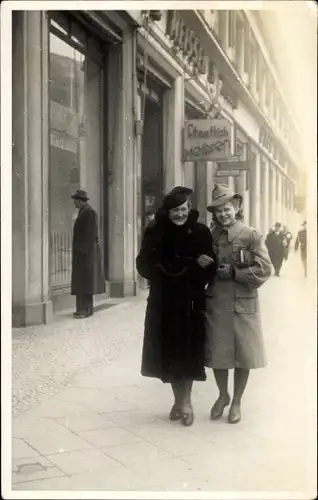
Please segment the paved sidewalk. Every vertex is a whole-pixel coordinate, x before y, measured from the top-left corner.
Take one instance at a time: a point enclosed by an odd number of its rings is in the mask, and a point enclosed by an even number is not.
[[[275,498],[277,492],[290,492],[288,499],[315,497],[316,456],[315,452],[316,406],[316,333],[311,325],[315,324],[316,314],[308,284],[302,277],[296,260],[291,259],[285,267],[281,279],[273,278],[260,290],[262,312],[268,359],[267,368],[252,372],[242,408],[243,418],[239,425],[228,425],[226,417],[213,423],[209,419],[209,410],[218,393],[210,371],[207,383],[195,384],[193,398],[196,417],[193,427],[187,428],[167,420],[172,401],[170,386],[140,376],[140,359],[145,301],[133,300],[99,313],[96,317],[76,323],[81,350],[71,350],[74,346],[74,321],[65,319],[50,329],[40,327],[27,337],[27,347],[23,346],[23,335],[19,337],[19,349],[15,349],[15,374],[13,382],[16,412],[13,421],[13,469],[12,480],[16,499],[20,493],[16,490],[53,490],[180,491],[209,491],[216,492],[229,491],[263,491]],[[58,344],[52,358],[45,348],[45,341],[52,346],[52,331]],[[55,380],[53,394],[38,387],[41,379],[50,386],[50,377]],[[67,358],[72,369],[62,368],[63,375],[56,377],[61,359],[67,366]],[[32,395],[23,399],[23,375]],[[26,366],[31,352],[33,361],[26,371]]]

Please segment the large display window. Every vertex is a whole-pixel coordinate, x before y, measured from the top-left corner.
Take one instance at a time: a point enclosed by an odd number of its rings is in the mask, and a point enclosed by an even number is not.
[[[77,215],[71,196],[77,188],[88,190],[91,204],[101,218],[102,212],[102,169],[103,161],[102,140],[103,106],[102,91],[103,69],[103,47],[97,40],[92,38],[76,23],[60,15],[50,20],[50,37],[49,42],[50,54],[50,211],[51,247],[51,283],[53,291],[70,286],[72,261],[72,233],[74,220]]]

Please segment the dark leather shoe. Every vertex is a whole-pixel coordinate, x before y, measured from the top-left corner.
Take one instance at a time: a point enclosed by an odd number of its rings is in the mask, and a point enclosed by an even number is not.
[[[191,409],[187,412],[182,412],[182,424],[185,426],[190,426],[193,424],[194,420],[194,414],[193,409]]]
[[[86,313],[76,312],[73,315],[73,317],[76,319],[83,319],[87,317],[87,314]]]
[[[235,424],[241,421],[241,410],[240,405],[239,403],[235,403],[231,406],[228,417],[228,422],[231,424]]]
[[[169,418],[171,421],[175,421],[180,420],[182,416],[181,411],[181,410],[174,405],[173,406],[170,412]]]
[[[219,397],[214,404],[211,410],[210,415],[211,420],[216,420],[222,417],[225,407],[229,405],[230,403],[230,397],[229,395],[224,399]]]

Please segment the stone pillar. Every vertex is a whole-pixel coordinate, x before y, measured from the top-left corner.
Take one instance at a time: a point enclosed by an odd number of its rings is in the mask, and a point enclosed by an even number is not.
[[[182,76],[176,78],[172,88],[166,91],[164,95],[163,106],[164,119],[163,132],[164,142],[163,140],[164,156],[164,192],[166,193],[176,185],[182,185],[184,181],[184,175],[182,157],[182,147],[183,141],[182,136],[184,124],[184,81]]]
[[[212,192],[214,185],[214,171],[213,162],[207,162],[206,165],[206,206],[208,206],[212,201]],[[209,226],[212,220],[212,216],[211,213],[206,211],[206,224]]]
[[[108,128],[108,137],[111,154],[109,158],[110,183],[109,192],[109,273],[110,297],[122,297],[128,295],[134,295],[136,291],[135,244],[137,225],[137,209],[135,156],[134,118],[132,113],[134,102],[134,83],[133,79],[135,58],[133,60],[133,34],[130,30],[124,33],[123,44],[112,47],[109,58],[108,86],[109,90],[108,112],[110,117],[116,117],[108,122],[116,125]],[[119,71],[114,70],[119,64]]]
[[[246,151],[242,151],[242,152],[237,150],[236,142],[237,138],[236,136],[237,134],[235,129],[235,125],[232,125],[231,132],[231,154],[234,155],[239,155],[244,162],[246,159]],[[241,170],[239,177],[233,178],[234,181],[235,191],[239,194],[244,198],[245,186],[245,172]],[[244,202],[243,200],[243,204],[244,206]],[[239,154],[242,153],[244,154]]]
[[[249,209],[250,213],[250,224],[257,229],[261,228],[260,227],[260,155],[257,150],[252,150],[250,154],[251,156],[250,181],[250,205]]]
[[[265,234],[267,233],[270,226],[271,225],[269,211],[270,211],[269,194],[270,189],[269,184],[269,167],[270,169],[269,163],[267,159],[265,159],[264,166],[264,173],[263,178],[264,182],[263,191],[263,202],[261,210],[262,210],[264,214],[263,219],[263,228],[261,228],[262,232]]]
[[[195,166],[196,170],[195,175],[196,175],[197,197],[197,208],[199,212],[199,222],[206,224],[207,216],[206,217],[207,195],[206,175],[207,169],[206,162],[197,162]]]
[[[276,179],[277,185],[277,192],[278,194],[276,202],[276,214],[277,222],[283,223],[282,218],[282,179],[281,174],[278,170],[277,172],[277,181]]]
[[[12,208],[12,284],[13,326],[20,326],[46,323],[52,318],[52,304],[50,300],[49,283],[50,270],[49,261],[49,190],[48,151],[49,147],[48,108],[48,21],[46,12],[36,11],[13,12],[13,115]]]
[[[271,168],[271,174],[270,178],[271,182],[270,189],[270,210],[269,227],[271,227],[275,224],[276,220],[276,170],[274,165],[272,164],[270,168]]]

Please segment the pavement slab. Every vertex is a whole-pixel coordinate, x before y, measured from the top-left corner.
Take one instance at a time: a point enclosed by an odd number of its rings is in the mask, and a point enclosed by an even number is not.
[[[207,369],[207,382],[194,384],[193,399],[195,418],[194,425],[186,429],[178,422],[170,422],[168,417],[172,402],[172,391],[168,384],[139,376],[145,304],[144,296],[99,312],[92,318],[76,323],[69,317],[60,318],[55,325],[24,330],[13,337],[14,362],[13,371],[13,452],[12,473],[13,489],[17,491],[157,491],[186,492],[190,498],[193,491],[233,492],[252,491],[267,492],[275,497],[275,493],[289,492],[287,498],[310,498],[316,495],[316,400],[312,395],[317,393],[316,368],[316,308],[314,296],[295,259],[291,258],[284,266],[281,278],[272,278],[260,291],[261,310],[268,364],[264,369],[251,371],[242,406],[242,422],[231,426],[227,421],[228,407],[219,421],[210,421],[210,409],[218,395],[212,371]],[[228,390],[233,393],[233,378],[231,373]]]

